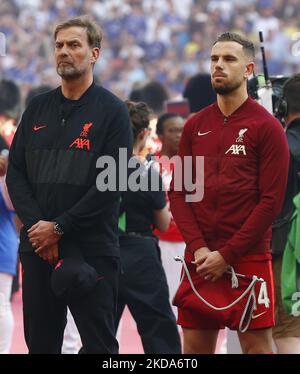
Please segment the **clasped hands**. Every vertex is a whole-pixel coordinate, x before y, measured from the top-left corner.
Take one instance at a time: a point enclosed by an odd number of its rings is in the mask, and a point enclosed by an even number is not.
[[[54,232],[54,222],[40,220],[35,224],[27,231],[29,240],[31,244],[35,250],[35,253],[46,261],[48,261],[51,265],[55,266],[58,260],[58,243],[60,236]]]
[[[196,265],[196,272],[202,276],[203,276],[205,280],[209,280],[213,282],[220,278],[227,269],[228,265],[219,251],[211,251],[206,247],[201,247],[194,252],[195,261],[192,262]]]

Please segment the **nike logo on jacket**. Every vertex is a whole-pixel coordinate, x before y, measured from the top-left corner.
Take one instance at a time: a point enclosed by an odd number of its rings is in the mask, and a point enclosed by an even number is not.
[[[39,126],[35,125],[33,128],[34,131],[38,131],[42,129],[47,127],[47,125],[43,125]]]

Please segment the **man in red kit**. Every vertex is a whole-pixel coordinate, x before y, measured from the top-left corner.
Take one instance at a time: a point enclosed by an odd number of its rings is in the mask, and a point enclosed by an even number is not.
[[[208,308],[198,297],[194,299],[189,280],[184,276],[173,303],[178,306],[178,322],[184,330],[184,353],[214,353],[219,329],[226,327],[237,330],[243,353],[270,353],[272,349],[272,326],[274,326],[274,302],[270,247],[271,225],[280,211],[286,187],[289,152],[283,129],[278,121],[261,106],[251,99],[247,93],[247,79],[253,72],[254,47],[252,43],[233,33],[223,33],[214,44],[211,53],[211,78],[213,87],[217,94],[217,102],[205,108],[187,121],[182,134],[178,154],[183,162],[184,156],[191,156],[193,161],[193,183],[196,177],[195,156],[204,156],[204,191],[203,200],[196,202],[187,202],[185,190],[177,188],[173,178],[169,194],[172,214],[186,242],[185,259],[193,281],[197,286],[200,294],[212,304],[221,307],[223,299],[231,289],[226,272],[230,264],[237,273],[243,274],[250,278],[254,275],[264,279],[265,283],[257,283],[254,288],[256,305],[252,299],[253,315],[250,311],[249,327],[242,333],[238,323],[247,307],[243,300],[225,313]],[[196,300],[191,304],[188,299]]]

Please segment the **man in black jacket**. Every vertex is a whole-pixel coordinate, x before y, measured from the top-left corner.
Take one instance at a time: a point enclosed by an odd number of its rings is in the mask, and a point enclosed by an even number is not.
[[[93,68],[99,56],[102,36],[100,29],[86,17],[76,17],[57,26],[54,35],[57,72],[61,78],[61,86],[54,90],[38,96],[31,101],[24,113],[11,148],[7,180],[10,195],[17,213],[23,224],[20,241],[20,254],[23,270],[23,299],[25,339],[30,353],[60,353],[66,319],[66,302],[70,308],[81,336],[84,353],[118,353],[118,344],[115,338],[114,316],[116,304],[119,263],[118,231],[117,226],[120,195],[118,189],[101,192],[96,187],[97,174],[101,171],[95,167],[100,156],[110,156],[116,161],[117,171],[119,148],[125,148],[131,155],[132,137],[127,107],[111,93],[93,83]],[[93,273],[90,266],[85,274],[87,263],[98,273],[96,286],[82,293],[82,289],[88,284]],[[59,273],[54,286],[62,288],[53,293],[53,275]],[[65,260],[71,258],[72,265]],[[56,297],[61,292],[64,297]]]
[[[283,95],[278,104],[278,110],[285,119],[286,127],[286,133],[290,151],[290,158],[288,180],[284,203],[281,212],[273,225],[272,238],[273,266],[276,302],[275,305],[275,326],[273,329],[273,338],[277,347],[277,352],[283,354],[287,353],[296,354],[300,354],[300,316],[289,316],[284,310],[281,298],[281,278],[282,258],[290,226],[290,220],[295,209],[293,202],[293,198],[300,192],[300,74],[296,74],[285,82],[283,89]]]

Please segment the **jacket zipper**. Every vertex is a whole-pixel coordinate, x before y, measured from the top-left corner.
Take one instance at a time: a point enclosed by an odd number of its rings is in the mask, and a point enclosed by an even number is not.
[[[54,144],[53,143],[53,148],[54,148],[58,147],[58,149],[63,136],[66,130],[66,120],[67,119],[63,118],[59,121],[61,122],[58,121],[58,135],[56,140]],[[53,202],[53,193],[52,189],[50,193],[48,196],[47,202],[49,206],[49,209]],[[57,152],[59,152],[59,150],[57,150],[55,157],[54,168],[55,172],[56,170],[56,166],[58,161],[57,156]],[[56,176],[57,175],[53,176],[56,177]]]
[[[223,143],[224,133],[225,127],[228,123],[229,118],[225,116],[223,118],[223,125],[221,130],[221,134],[219,140],[219,149],[217,163],[217,186],[216,190],[217,196],[216,194],[215,209],[215,215],[214,213],[215,219],[215,231],[214,229],[215,235],[215,241],[218,246],[218,218],[217,220],[218,215],[219,203],[220,203],[219,199],[220,183],[220,166],[222,157]]]

